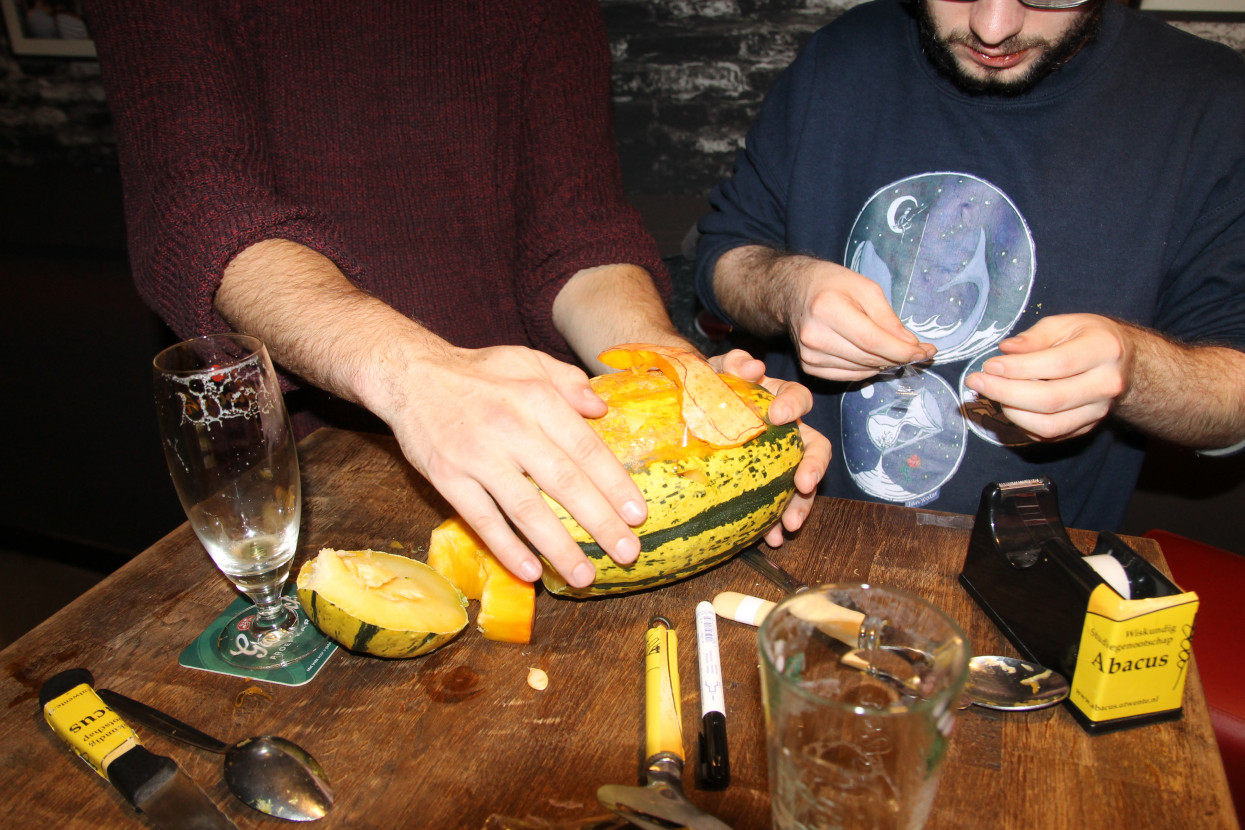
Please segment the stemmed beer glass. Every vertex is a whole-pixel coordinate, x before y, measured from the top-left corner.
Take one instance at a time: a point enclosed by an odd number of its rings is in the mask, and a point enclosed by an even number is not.
[[[297,601],[281,596],[296,549],[301,510],[300,475],[294,442],[276,374],[265,346],[255,337],[231,332],[192,339],[167,348],[154,358],[155,401],[164,452],[177,493],[194,531],[219,569],[255,603],[227,623],[218,640],[219,656],[229,664],[246,669],[267,669],[288,665],[312,654],[325,643],[323,635],[297,612]]]

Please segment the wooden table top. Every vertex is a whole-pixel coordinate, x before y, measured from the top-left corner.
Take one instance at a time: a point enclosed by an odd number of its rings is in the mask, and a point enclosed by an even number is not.
[[[754,629],[722,620],[719,627],[729,726],[732,784],[723,792],[697,791],[691,772],[700,717],[693,606],[727,589],[778,600],[780,593],[741,562],[732,561],[688,581],[641,594],[587,601],[564,600],[539,592],[532,644],[517,645],[488,642],[471,625],[452,643],[425,657],[393,662],[338,650],[315,680],[300,688],[261,683],[181,668],[177,656],[236,596],[185,524],[0,654],[0,827],[137,828],[147,823],[107,783],[75,758],[45,724],[36,699],[43,680],[68,667],[88,667],[100,685],[145,701],[228,741],[261,734],[280,734],[306,747],[325,767],[338,794],[334,809],[317,827],[481,829],[491,814],[532,819],[545,828],[604,813],[594,797],[600,784],[643,784],[643,633],[653,614],[668,616],[679,633],[687,794],[693,802],[740,830],[769,827],[766,763]],[[1182,720],[1097,736],[1086,734],[1063,707],[1008,715],[975,707],[962,711],[928,828],[1238,828],[1196,667],[1190,667]],[[944,608],[965,628],[977,653],[1015,653],[957,582],[969,536],[969,518],[846,500],[820,499],[805,528],[773,556],[805,582],[863,581],[905,588]],[[322,429],[301,444],[305,514],[295,568],[322,548],[401,550],[422,558],[432,528],[449,514],[445,503],[408,467],[391,438]],[[233,800],[222,779],[220,758],[137,729],[148,748],[173,757],[239,827],[273,826],[277,822]],[[1155,542],[1133,538],[1137,551],[1166,570]],[[530,666],[546,670],[548,689],[534,692],[525,681]],[[1092,536],[1072,534],[1087,549]]]

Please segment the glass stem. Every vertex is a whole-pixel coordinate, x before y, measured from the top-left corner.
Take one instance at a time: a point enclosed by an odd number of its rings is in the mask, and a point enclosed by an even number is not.
[[[289,627],[293,622],[294,613],[284,606],[281,595],[283,581],[268,586],[253,589],[246,592],[255,604],[258,614],[255,624],[255,630],[260,632]]]

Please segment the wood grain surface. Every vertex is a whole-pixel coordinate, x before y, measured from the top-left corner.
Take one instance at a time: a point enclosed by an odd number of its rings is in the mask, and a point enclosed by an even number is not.
[[[719,621],[733,780],[725,792],[698,792],[692,779],[699,706],[693,620],[695,604],[727,589],[777,600],[780,593],[737,560],[682,583],[635,595],[586,601],[562,600],[540,591],[531,645],[486,642],[470,625],[455,641],[426,657],[394,662],[339,651],[313,682],[295,689],[179,668],[176,657],[235,596],[185,525],[0,654],[0,826],[7,828],[121,828],[147,825],[108,784],[76,759],[45,724],[36,699],[42,681],[65,668],[91,669],[98,684],[150,703],[226,740],[276,733],[307,747],[327,769],[339,796],[324,828],[481,828],[494,813],[557,828],[604,812],[594,797],[600,784],[643,784],[643,633],[652,615],[666,615],[679,631],[687,794],[693,802],[740,830],[770,826],[755,629]],[[1105,735],[1088,736],[1063,708],[1007,715],[975,707],[961,712],[929,828],[1093,828],[1238,828],[1195,665],[1188,676],[1183,719]],[[963,625],[977,653],[1015,653],[957,582],[969,536],[967,517],[835,499],[820,499],[805,528],[772,556],[805,582],[869,582],[902,587],[941,606]],[[431,529],[448,514],[446,505],[404,462],[393,439],[322,429],[301,445],[305,503],[297,566],[325,547],[402,551],[423,559]],[[139,731],[148,747],[173,758],[241,828],[279,824],[232,799],[222,780],[220,758]],[[546,691],[534,691],[525,683],[529,667],[542,667],[551,679]],[[1164,568],[1155,542],[1133,539],[1138,551]],[[1073,534],[1087,548],[1092,536]]]

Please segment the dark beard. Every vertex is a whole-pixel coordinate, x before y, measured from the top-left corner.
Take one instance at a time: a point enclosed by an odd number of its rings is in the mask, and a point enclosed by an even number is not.
[[[1080,21],[1057,42],[1051,45],[1023,76],[1009,81],[1001,81],[991,75],[981,78],[967,73],[961,68],[948,44],[937,36],[928,8],[930,0],[920,0],[917,11],[920,40],[924,53],[937,70],[963,91],[973,94],[989,94],[1003,96],[1017,96],[1028,92],[1049,75],[1068,61],[1097,36],[1100,28],[1102,15],[1102,2],[1097,0]]]

